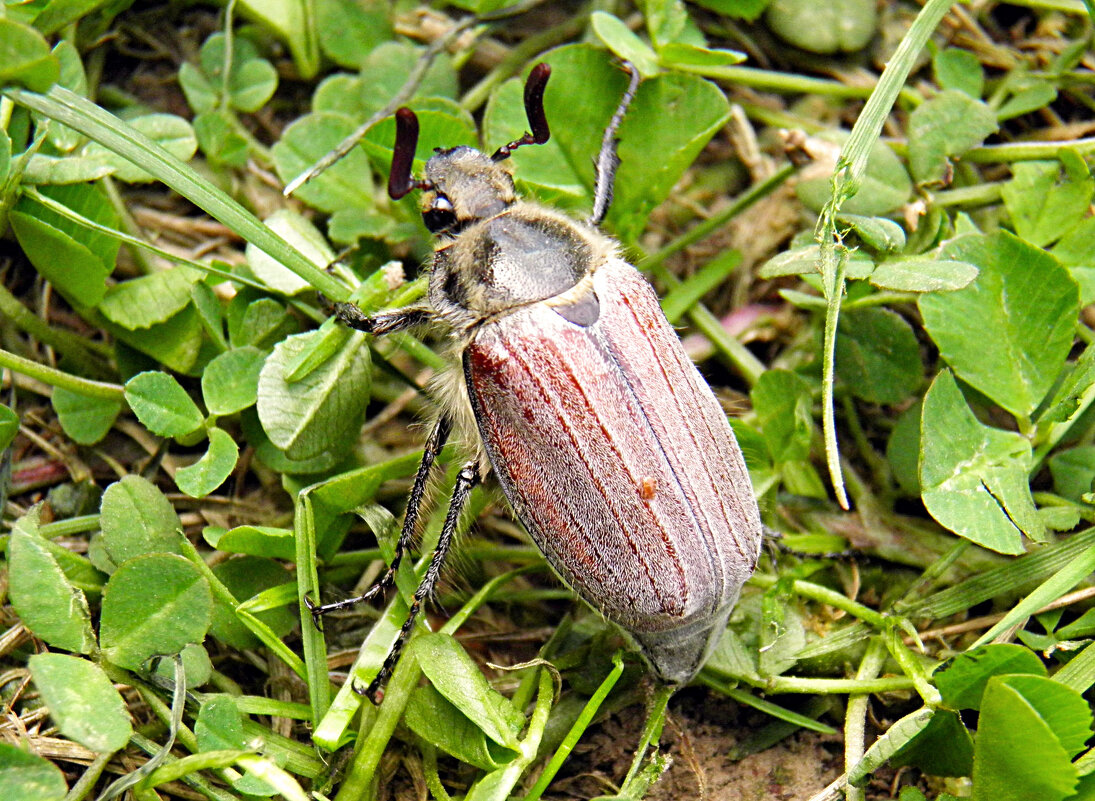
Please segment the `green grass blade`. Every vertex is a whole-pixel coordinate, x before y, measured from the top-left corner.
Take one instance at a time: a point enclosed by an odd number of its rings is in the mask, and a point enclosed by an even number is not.
[[[333,300],[345,300],[350,293],[345,286],[315,266],[302,254],[273,232],[241,205],[200,176],[193,168],[177,159],[156,143],[113,115],[83,97],[60,86],[55,86],[45,95],[18,89],[7,89],[4,95],[15,102],[53,119],[85,135],[134,163],[164,183],[310,283]]]

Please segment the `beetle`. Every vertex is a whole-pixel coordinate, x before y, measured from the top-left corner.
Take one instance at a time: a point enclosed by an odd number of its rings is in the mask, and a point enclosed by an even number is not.
[[[620,245],[599,230],[611,200],[616,167],[616,131],[640,83],[637,71],[629,65],[630,85],[604,134],[597,163],[593,213],[584,223],[544,206],[519,199],[505,161],[516,148],[547,142],[551,135],[542,103],[551,68],[543,62],[532,69],[523,92],[531,132],[489,155],[467,146],[439,150],[426,162],[424,179],[411,178],[418,133],[417,116],[406,107],[396,111],[396,139],[387,191],[394,200],[420,189],[423,221],[437,238],[426,303],[367,316],[351,303],[335,303],[335,313],[348,326],[377,335],[429,323],[447,330],[461,369],[445,393],[450,399],[428,437],[391,566],[363,596],[321,606],[308,602],[314,617],[373,597],[389,586],[414,533],[430,470],[454,427],[475,437],[478,452],[460,469],[437,546],[391,654],[364,693],[375,701],[390,674],[421,605],[434,588],[468,493],[492,470],[514,512],[561,579],[583,599],[631,636],[657,675],[668,684],[686,683],[695,675],[720,636],[742,586],[755,568],[762,531],[758,509],[744,461],[725,414],[661,311],[654,289],[620,254]]]

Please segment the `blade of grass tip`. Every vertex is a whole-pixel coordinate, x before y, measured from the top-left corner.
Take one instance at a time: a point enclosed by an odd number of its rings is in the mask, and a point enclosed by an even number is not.
[[[613,656],[613,668],[589,700],[579,716],[563,740],[533,787],[522,801],[538,801],[569,755],[585,731],[591,723],[593,718],[623,672],[622,652],[618,651]]]
[[[242,206],[160,145],[87,99],[60,86],[54,86],[44,95],[20,89],[5,89],[4,94],[15,102],[60,122],[99,143],[140,167],[271,256],[333,300],[342,301],[350,295],[347,287],[311,263],[309,259],[276,234]]]
[[[1091,547],[1044,582],[1015,606],[996,624],[968,648],[973,649],[993,640],[1001,633],[1009,629],[1066,593],[1095,570],[1095,547]]]
[[[849,505],[839,461],[833,393],[836,334],[840,303],[844,289],[844,267],[845,255],[836,225],[836,217],[843,202],[856,193],[865,173],[870,149],[878,137],[893,105],[900,93],[919,53],[952,4],[952,0],[928,0],[917,16],[886,66],[841,152],[832,179],[832,194],[820,215],[815,235],[821,250],[818,263],[828,303],[825,322],[823,362],[823,429],[829,472],[835,495],[842,508],[848,509]]]

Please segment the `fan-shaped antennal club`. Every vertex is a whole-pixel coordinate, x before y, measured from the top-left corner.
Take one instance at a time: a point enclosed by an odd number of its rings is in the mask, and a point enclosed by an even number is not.
[[[525,85],[524,92],[524,104],[528,121],[532,132],[499,148],[491,157],[493,161],[498,162],[508,158],[515,149],[525,145],[546,143],[550,137],[550,131],[543,105],[544,92],[551,73],[550,65],[541,62],[533,68]]]
[[[412,179],[412,170],[419,132],[419,126],[416,114],[410,108],[402,107],[395,112],[396,126],[396,138],[388,184],[388,194],[393,199],[400,199],[414,189],[427,189],[431,187],[428,181]]]

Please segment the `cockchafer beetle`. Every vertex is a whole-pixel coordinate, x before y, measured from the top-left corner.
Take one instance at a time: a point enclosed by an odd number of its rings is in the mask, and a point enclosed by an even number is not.
[[[620,254],[619,244],[598,230],[610,203],[617,164],[615,133],[639,84],[638,72],[629,65],[631,83],[604,135],[597,163],[593,213],[586,224],[518,197],[504,161],[518,147],[547,142],[550,134],[542,102],[550,67],[542,63],[532,69],[523,94],[531,132],[488,155],[466,145],[436,152],[426,163],[424,180],[410,176],[419,131],[416,115],[405,107],[396,112],[397,132],[388,189],[393,200],[420,188],[424,223],[439,238],[430,274],[428,303],[367,316],[350,303],[335,304],[336,315],[350,327],[378,335],[422,324],[439,324],[449,331],[463,371],[445,394],[454,400],[442,411],[426,444],[391,567],[364,596],[312,608],[313,617],[369,599],[391,584],[415,529],[430,470],[454,426],[473,434],[479,450],[460,470],[438,544],[397,643],[365,693],[375,700],[392,669],[423,600],[432,592],[467,497],[490,465],[515,513],[557,573],[579,596],[632,636],[659,677],[667,683],[685,683],[694,676],[719,638],[743,584],[755,569],[761,535],[759,513],[743,457],[722,409],[662,313],[654,289]]]

